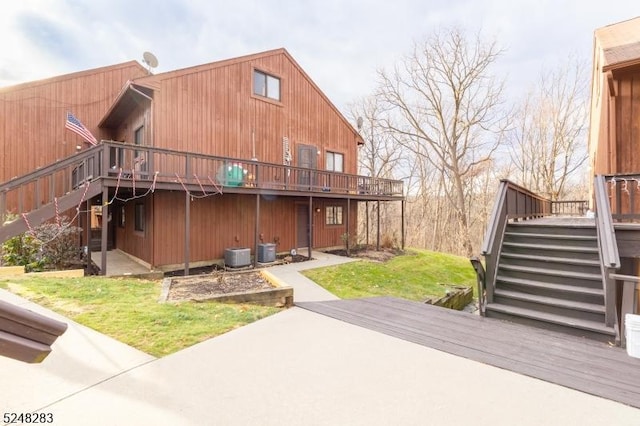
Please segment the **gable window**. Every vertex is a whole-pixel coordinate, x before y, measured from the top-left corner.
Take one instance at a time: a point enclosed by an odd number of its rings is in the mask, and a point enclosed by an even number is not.
[[[326,221],[326,225],[343,225],[343,206],[326,206],[326,213],[325,217]]]
[[[145,209],[143,203],[135,203],[134,227],[135,231],[144,232],[145,228]]]
[[[328,151],[326,154],[326,170],[331,171],[343,173],[344,171],[343,162],[344,164],[344,154],[338,153]]]
[[[281,100],[280,87],[280,78],[270,75],[258,70],[254,70],[253,81],[254,79],[253,88],[253,93],[256,95],[279,101]]]

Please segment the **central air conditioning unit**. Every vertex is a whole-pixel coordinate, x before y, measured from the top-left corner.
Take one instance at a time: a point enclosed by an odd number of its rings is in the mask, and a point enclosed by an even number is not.
[[[250,248],[225,248],[224,260],[226,266],[235,268],[240,267],[249,266],[251,263],[250,252]]]
[[[276,245],[272,243],[266,243],[262,244],[258,244],[258,248],[257,261],[261,263],[266,263],[275,262],[276,258]]]

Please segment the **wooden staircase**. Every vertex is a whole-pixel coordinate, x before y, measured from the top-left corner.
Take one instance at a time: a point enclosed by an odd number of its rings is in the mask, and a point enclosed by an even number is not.
[[[576,219],[563,222],[538,220],[507,223],[497,263],[493,293],[485,308],[485,316],[498,318],[613,343],[616,338],[615,328],[605,326],[605,298],[596,227],[594,220]]]

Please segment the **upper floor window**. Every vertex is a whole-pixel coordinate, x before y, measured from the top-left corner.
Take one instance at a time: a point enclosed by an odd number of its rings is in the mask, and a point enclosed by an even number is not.
[[[144,135],[144,128],[145,127],[141,126],[134,131],[134,144],[137,145],[143,145],[144,143],[144,139],[143,141]]]
[[[327,151],[326,156],[326,170],[331,171],[343,173],[344,171],[343,162],[344,164],[344,154]]]
[[[253,93],[256,95],[266,97],[277,101],[281,101],[280,84],[280,79],[276,77],[254,69],[254,88]]]

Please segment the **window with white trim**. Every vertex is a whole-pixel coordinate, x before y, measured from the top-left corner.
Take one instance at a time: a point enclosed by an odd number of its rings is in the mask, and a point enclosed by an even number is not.
[[[326,153],[326,170],[336,172],[340,172],[340,173],[344,172],[344,154],[328,151]]]

